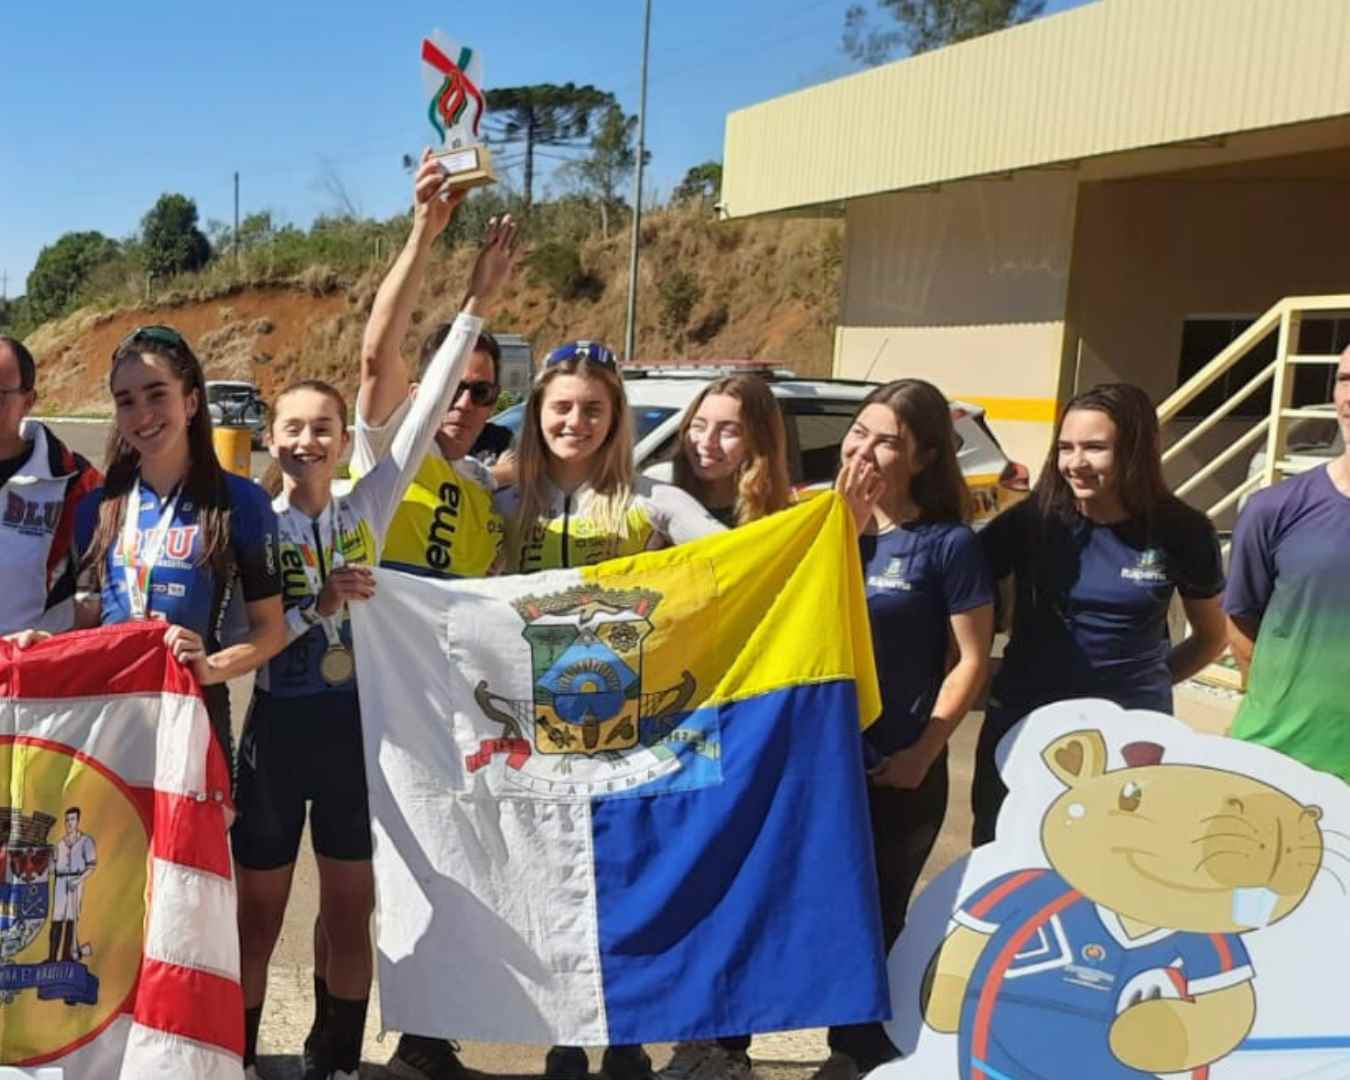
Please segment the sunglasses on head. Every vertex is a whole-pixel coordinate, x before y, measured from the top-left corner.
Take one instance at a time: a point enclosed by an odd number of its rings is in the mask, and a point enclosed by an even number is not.
[[[452,400],[452,405],[467,391],[471,402],[476,406],[486,406],[494,404],[497,400],[500,392],[500,387],[497,383],[486,380],[464,380],[459,383]]]
[[[600,342],[579,341],[566,344],[553,350],[545,360],[545,367],[551,367],[574,360],[584,360],[604,367],[611,371],[617,371],[617,360],[613,352]]]
[[[114,355],[130,345],[138,341],[147,341],[175,348],[187,348],[187,344],[182,335],[172,328],[164,325],[146,325],[135,328],[120,342],[115,351]]]

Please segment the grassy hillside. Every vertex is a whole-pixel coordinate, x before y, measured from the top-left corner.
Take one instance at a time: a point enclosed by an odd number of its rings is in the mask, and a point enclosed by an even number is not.
[[[253,378],[270,395],[296,377],[319,377],[353,391],[360,339],[378,285],[394,253],[386,243],[380,259],[353,270],[318,263],[281,275],[233,269],[224,259],[203,274],[176,279],[148,303],[133,304],[126,289],[39,328],[26,339],[40,363],[40,411],[47,413],[107,412],[107,364],[117,342],[135,325],[162,321],[187,334],[212,378]],[[838,305],[842,224],[794,219],[717,223],[700,207],[659,210],[643,219],[636,358],[642,362],[753,358],[810,374],[828,374]],[[563,250],[535,248],[499,302],[492,329],[526,335],[538,356],[561,341],[589,336],[622,347],[630,233],[626,230],[604,238],[593,236]],[[426,326],[454,313],[474,252],[462,246],[437,251],[405,349],[412,356]]]

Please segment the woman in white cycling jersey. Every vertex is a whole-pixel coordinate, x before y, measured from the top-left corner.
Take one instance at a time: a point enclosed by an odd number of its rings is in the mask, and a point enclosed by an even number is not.
[[[613,352],[600,343],[583,341],[562,345],[549,354],[527,400],[516,461],[517,486],[498,493],[498,507],[506,523],[508,572],[523,573],[585,565],[681,543],[724,529],[699,503],[679,488],[635,475],[631,416]],[[609,1080],[651,1080],[651,1060],[640,1045],[607,1047],[602,1070]],[[554,1046],[546,1056],[546,1080],[585,1080],[589,1068],[584,1048]]]
[[[465,306],[436,355],[389,452],[343,498],[331,495],[335,468],[348,442],[346,403],[336,389],[315,379],[295,383],[278,397],[271,429],[272,453],[280,469],[281,487],[273,506],[278,516],[287,647],[260,671],[241,746],[232,846],[237,865],[241,976],[245,1007],[245,1073],[256,1078],[257,1042],[269,961],[281,927],[308,808],[320,879],[321,938],[317,943],[316,979],[325,985],[322,1023],[306,1042],[304,1080],[356,1080],[372,969],[369,929],[374,893],[363,749],[348,604],[374,595],[373,574],[391,517],[429,450],[450,403],[462,391],[461,380],[482,327],[481,310],[509,272],[515,243],[515,225],[506,218],[492,225],[473,271]]]

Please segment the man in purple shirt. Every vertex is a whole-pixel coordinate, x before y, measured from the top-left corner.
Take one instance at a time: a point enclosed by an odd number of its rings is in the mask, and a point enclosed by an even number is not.
[[[1232,735],[1271,747],[1314,767],[1350,779],[1350,698],[1344,676],[1350,645],[1350,449],[1329,464],[1315,468],[1255,494],[1239,518],[1234,535],[1225,605],[1232,651],[1248,679],[1248,690],[1232,727]],[[1341,353],[1333,399],[1343,442],[1350,442],[1350,350]]]

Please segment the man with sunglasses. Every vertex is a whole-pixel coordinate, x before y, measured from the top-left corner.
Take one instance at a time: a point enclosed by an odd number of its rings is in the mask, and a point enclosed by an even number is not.
[[[103,481],[101,475],[86,459],[67,448],[46,426],[26,416],[36,402],[36,366],[30,351],[15,338],[0,335],[0,635],[31,629],[55,632],[69,629],[73,623],[73,606],[78,559],[73,542],[76,508],[81,499]]]

